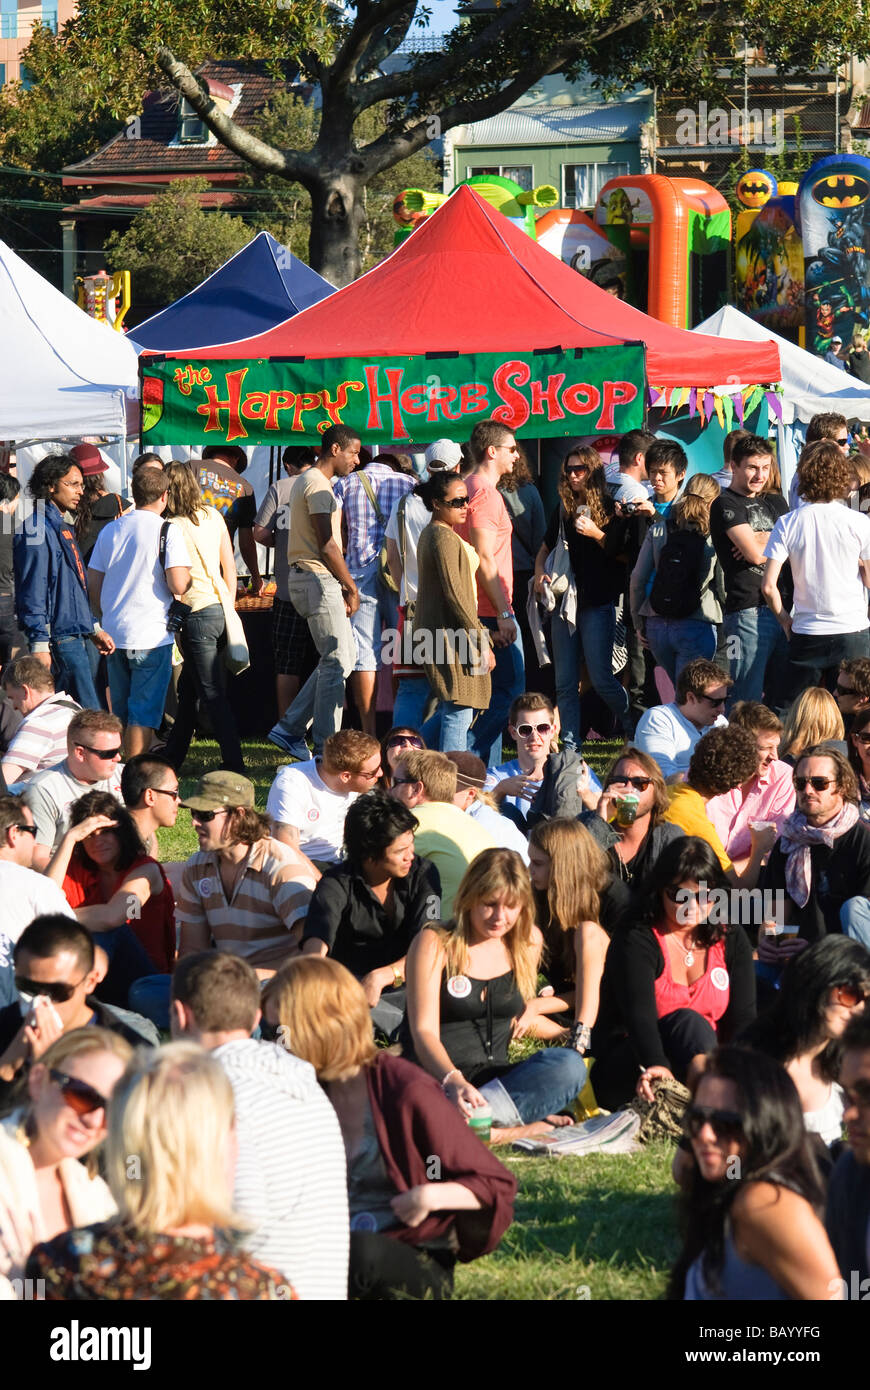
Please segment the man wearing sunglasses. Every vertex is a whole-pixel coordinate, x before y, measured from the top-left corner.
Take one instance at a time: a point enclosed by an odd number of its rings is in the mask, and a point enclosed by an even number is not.
[[[677,826],[665,823],[663,817],[668,808],[668,794],[659,768],[653,759],[633,747],[627,747],[611,766],[605,777],[603,790],[596,809],[585,811],[579,819],[606,852],[613,874],[621,880],[630,883],[643,876],[670,842],[681,837],[682,832]],[[619,802],[628,795],[637,799],[633,821],[621,825]]]
[[[132,1046],[160,1044],[157,1029],[140,1015],[102,1003],[93,993],[106,971],[105,954],[96,950],[91,935],[73,919],[59,913],[37,917],[21,935],[14,949],[14,970],[17,999],[0,1010],[0,1104],[7,1099],[11,1083],[63,1033],[92,1024],[120,1033]]]
[[[723,712],[731,682],[726,672],[712,661],[699,659],[685,666],[677,677],[675,702],[653,707],[645,712],[638,724],[634,740],[636,746],[656,760],[666,781],[684,777],[693,751],[704,730],[712,726],[726,724]]]
[[[797,927],[797,939],[769,945],[769,939],[760,933],[758,959],[769,965],[784,964],[790,955],[829,932],[843,932],[870,948],[870,834],[859,818],[857,778],[846,757],[828,745],[816,745],[801,756],[794,770],[796,809],[785,823],[761,878],[760,888],[784,894],[786,915],[784,925]]]
[[[0,921],[0,961],[10,958],[9,966],[0,966],[0,1004],[10,1003],[16,995],[12,978],[10,944],[16,942],[26,927],[38,916],[44,914],[61,914],[73,918],[73,913],[61,889],[50,879],[32,869],[35,833],[32,815],[19,796],[3,795],[0,799],[0,900],[4,904]]]
[[[121,771],[121,789],[123,800],[135,824],[147,854],[159,860],[160,854],[156,831],[161,828],[172,828],[176,823],[180,798],[178,776],[172,764],[159,754],[144,753],[131,758]]]
[[[85,709],[73,716],[67,731],[67,758],[56,766],[35,774],[23,792],[24,800],[32,812],[37,831],[33,867],[42,872],[68,827],[68,812],[72,803],[91,790],[108,791],[120,801],[122,735],[123,727],[118,717],[101,710]]]
[[[841,1039],[842,1055],[839,1077],[845,1100],[844,1120],[848,1136],[848,1148],[841,1155],[830,1178],[826,1219],[826,1226],[846,1287],[842,1296],[848,1299],[867,1299],[870,1286],[870,1232],[870,1015],[865,1004],[863,1010],[852,1017]]]
[[[870,658],[857,658],[841,662],[834,691],[834,695],[843,720],[847,737],[851,730],[856,714],[865,711],[870,703]]]
[[[359,795],[372,790],[381,774],[381,752],[379,743],[373,736],[354,729],[347,729],[330,736],[325,742],[322,756],[280,768],[270,788],[266,811],[271,820],[274,838],[299,850],[316,863],[337,864],[341,858],[345,818],[349,808]]]

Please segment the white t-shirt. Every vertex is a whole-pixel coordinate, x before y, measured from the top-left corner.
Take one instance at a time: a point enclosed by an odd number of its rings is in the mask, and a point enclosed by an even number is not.
[[[401,605],[416,601],[418,584],[417,550],[420,536],[426,525],[432,520],[432,516],[420,498],[412,494],[406,494],[406,498],[400,499],[392,509],[385,532],[386,537],[394,541],[401,552],[398,513],[399,507],[404,501],[404,527],[405,541],[403,574],[400,597]]]
[[[868,629],[868,595],[858,568],[860,559],[870,559],[870,518],[838,502],[811,503],[781,517],[776,522],[764,552],[765,556],[783,562],[790,561],[794,585],[793,631],[800,635],[821,635],[857,632]]]
[[[153,512],[132,509],[102,529],[98,537],[88,567],[104,575],[101,597],[102,624],[118,648],[148,651],[173,643],[173,635],[166,630],[166,620],[172,596],[159,560],[159,543],[163,518]],[[166,567],[191,567],[191,559],[182,531],[171,522],[167,530]]]
[[[266,813],[275,824],[285,824],[299,830],[299,847],[309,858],[320,861],[337,862],[342,856],[344,822],[347,810],[360,793],[354,792],[335,793],[323,783],[318,772],[319,758],[280,768],[269,791]]]
[[[0,861],[0,900],[4,904],[0,916],[0,933],[15,943],[34,918],[43,914],[60,914],[73,918],[74,914],[61,888],[51,879],[40,873],[12,862]]]
[[[727,720],[721,715],[707,728],[699,729],[681,714],[675,703],[653,707],[645,712],[639,720],[632,743],[639,749],[656,760],[665,779],[687,771],[693,750],[701,737],[709,728],[727,725]]]
[[[37,830],[36,843],[56,848],[69,826],[69,810],[73,802],[92,790],[110,792],[123,805],[120,787],[122,768],[117,764],[112,766],[109,777],[94,784],[83,783],[71,775],[67,759],[56,766],[35,774],[26,785],[22,793],[23,799],[31,811]]]

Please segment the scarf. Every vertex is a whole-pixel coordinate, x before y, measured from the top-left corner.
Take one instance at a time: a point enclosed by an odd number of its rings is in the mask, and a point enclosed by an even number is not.
[[[838,815],[824,825],[817,827],[808,825],[805,815],[798,811],[793,812],[784,824],[780,842],[783,851],[787,857],[785,872],[786,889],[789,896],[798,908],[804,907],[808,902],[811,886],[811,847],[816,844],[824,844],[830,849],[839,837],[847,832],[859,821],[858,807],[847,801]]]

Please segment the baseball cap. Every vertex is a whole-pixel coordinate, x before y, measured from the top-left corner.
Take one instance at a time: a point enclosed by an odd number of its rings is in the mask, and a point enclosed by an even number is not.
[[[434,471],[447,471],[455,468],[462,462],[462,451],[458,444],[446,438],[442,438],[433,442],[425,449],[425,459],[427,467],[430,473]]]
[[[255,805],[255,789],[252,782],[238,774],[228,771],[219,770],[205,774],[198,782],[192,795],[179,803],[188,809],[199,811],[219,810],[229,807],[241,807],[253,809]]]
[[[105,462],[95,445],[82,443],[75,446],[69,451],[69,456],[74,459],[84,476],[92,476],[108,471],[109,464]]]
[[[831,343],[842,344],[843,339],[840,336],[836,335],[831,338]]]

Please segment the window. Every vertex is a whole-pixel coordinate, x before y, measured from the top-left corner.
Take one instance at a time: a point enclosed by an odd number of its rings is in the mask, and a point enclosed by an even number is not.
[[[33,87],[35,80],[34,73],[23,63],[20,67],[19,79],[24,90],[29,90]]]
[[[4,86],[6,81],[6,67],[5,63],[0,63],[0,87]]]
[[[610,179],[630,174],[629,163],[590,163],[588,164],[563,165],[563,206],[576,209],[593,208],[597,200],[601,189]]]
[[[189,102],[183,98],[180,103],[179,118],[179,131],[178,138],[180,143],[192,143],[199,144],[206,143],[210,134],[204,122],[193,109]]]
[[[14,39],[18,37],[18,17],[17,12],[7,13],[5,12],[0,15],[0,39]]]
[[[533,166],[516,166],[499,165],[493,166],[467,167],[466,177],[469,178],[477,176],[496,175],[512,180],[524,190],[531,190],[534,186]]]

